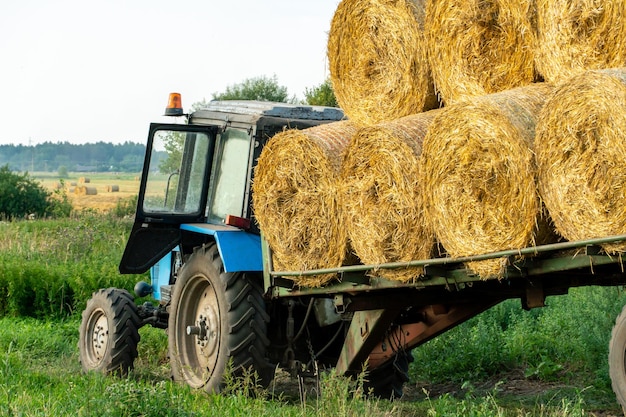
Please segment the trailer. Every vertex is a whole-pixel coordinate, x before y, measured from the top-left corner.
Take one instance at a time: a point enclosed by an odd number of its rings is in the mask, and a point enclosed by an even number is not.
[[[332,108],[253,102],[215,102],[189,115],[183,115],[180,97],[175,95],[166,113],[185,118],[186,124],[151,124],[135,220],[120,266],[120,273],[141,273],[150,270],[151,283],[139,282],[135,288],[135,297],[151,296],[154,301],[136,305],[134,296],[124,289],[108,288],[94,293],[82,315],[79,346],[83,370],[122,374],[133,368],[139,341],[139,328],[146,325],[167,329],[169,355],[173,379],[210,392],[220,392],[226,371],[238,376],[249,370],[257,373],[260,383],[269,385],[278,366],[296,374],[309,374],[320,367],[335,367],[340,374],[355,375],[366,369],[368,373],[366,388],[378,397],[400,398],[414,348],[507,299],[519,299],[524,310],[545,306],[546,296],[566,295],[570,288],[584,286],[614,286],[626,284],[623,259],[603,253],[602,244],[626,241],[626,234],[579,241],[569,241],[458,258],[445,257],[375,265],[354,265],[307,271],[278,271],[272,266],[272,250],[254,221],[250,194],[255,164],[266,141],[285,128],[303,128],[344,119],[341,110]],[[609,363],[613,388],[621,405],[626,406],[626,312],[622,312],[616,321],[610,344]],[[464,263],[497,258],[509,261],[503,277],[485,280],[467,270]],[[407,283],[377,277],[373,270],[423,267],[424,273]],[[320,288],[307,288],[296,285],[298,276],[336,274],[338,279]]]

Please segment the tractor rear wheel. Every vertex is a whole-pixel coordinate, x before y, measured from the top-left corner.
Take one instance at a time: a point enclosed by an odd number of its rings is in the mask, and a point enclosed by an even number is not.
[[[137,313],[137,308],[131,295],[128,291],[115,288],[97,290],[87,304],[82,314],[82,320],[79,332],[79,350],[81,366],[84,371],[97,371],[105,373],[117,373],[123,375],[133,368],[133,364],[138,354],[136,349],[140,339],[138,330],[141,326],[141,321]]]
[[[609,354],[608,358],[609,366],[609,372],[612,384],[612,388],[616,395],[617,399],[626,415],[626,306],[618,316],[612,331],[612,335],[609,344]]]
[[[168,325],[168,338],[170,360],[173,378],[196,388],[202,388],[209,392],[218,392],[223,389],[224,376],[229,365],[233,377],[241,376],[245,371],[256,372],[260,379],[258,383],[265,386],[272,380],[274,368],[264,359],[269,342],[266,333],[269,316],[266,312],[261,287],[244,273],[226,273],[216,246],[208,245],[197,249],[181,269],[174,287]]]

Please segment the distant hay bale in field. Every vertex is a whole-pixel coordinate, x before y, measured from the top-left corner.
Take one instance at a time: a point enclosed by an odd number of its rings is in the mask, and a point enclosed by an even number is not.
[[[419,160],[422,148],[422,141],[431,122],[441,109],[405,117],[375,126],[360,129],[353,137],[344,155],[341,175],[343,211],[351,247],[364,264],[378,264],[431,258],[435,242],[434,234],[424,218],[422,194],[419,185],[420,179]],[[373,272],[381,277],[405,282],[414,279],[423,273],[423,268],[381,269]]]
[[[253,184],[253,206],[256,219],[273,252],[274,270],[299,270],[339,267],[344,260],[347,250],[347,233],[339,214],[338,193],[338,181],[342,153],[356,129],[351,122],[341,121],[301,130],[289,130],[276,134],[264,148],[258,161]],[[298,277],[295,283],[307,287],[318,287],[333,279],[334,275],[326,274],[321,276]]]
[[[79,183],[90,183],[90,178],[84,177],[80,177],[79,179]]]
[[[350,120],[361,125],[371,125],[438,107],[427,62],[425,41],[423,29],[424,11],[424,0],[343,0],[337,7],[332,20],[328,38],[327,50],[331,80],[338,103]]]
[[[75,187],[77,186],[77,182],[76,181],[72,181],[71,183],[70,181],[70,186]]]
[[[119,185],[107,185],[106,187],[106,191],[109,192],[119,192]]]
[[[97,190],[95,187],[81,186],[77,186],[75,189],[75,194],[80,195],[97,195]]]
[[[451,257],[459,257],[509,249],[519,249],[536,243],[541,216],[542,209],[536,186],[536,168],[533,153],[533,142],[536,121],[539,111],[553,88],[544,84],[537,84],[481,97],[446,108],[434,120],[424,140],[422,156],[423,179],[422,183],[426,214],[439,241]],[[483,278],[502,277],[507,259],[495,259],[467,263],[468,267]]]
[[[566,2],[554,0],[537,0],[537,17],[538,39],[536,53],[536,67],[546,81],[558,83],[565,81],[569,78],[586,70],[619,67],[626,65],[626,0],[617,0],[600,2],[587,0],[570,0]]]
[[[579,75],[559,87],[541,112],[537,127],[536,148],[538,168],[538,184],[541,195],[559,233],[568,240],[582,240],[626,233],[626,111],[626,68],[589,71]],[[602,245],[610,253],[626,251],[626,243]]]
[[[534,58],[535,37],[533,22],[535,17],[534,3],[529,1],[517,1],[495,0],[490,1],[466,0],[439,0],[427,2],[425,26],[428,49],[428,58],[437,93],[446,105],[452,104],[461,100],[527,85],[535,81]]]

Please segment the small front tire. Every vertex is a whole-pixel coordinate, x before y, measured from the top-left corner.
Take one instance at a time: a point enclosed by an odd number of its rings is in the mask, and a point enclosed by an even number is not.
[[[142,324],[137,312],[137,308],[131,295],[128,291],[115,288],[97,290],[87,304],[82,314],[82,320],[79,332],[79,350],[81,366],[85,372],[92,371],[125,375],[133,368],[134,361],[138,355],[137,348],[140,338],[138,330]]]

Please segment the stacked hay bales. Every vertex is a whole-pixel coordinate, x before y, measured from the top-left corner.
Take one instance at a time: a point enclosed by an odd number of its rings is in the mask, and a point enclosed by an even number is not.
[[[422,141],[431,122],[441,109],[406,117],[376,126],[361,129],[353,136],[344,156],[341,175],[342,183],[342,207],[351,247],[364,264],[378,264],[431,258],[434,245],[434,234],[424,219],[422,194],[419,187],[420,172],[418,163],[422,147]],[[381,269],[373,272],[381,277],[405,282],[415,278],[423,272],[423,268]]]
[[[578,240],[622,234],[626,234],[626,111],[626,68],[586,72],[573,78],[559,87],[541,112],[537,126],[536,149],[539,173],[538,182],[541,195],[559,233],[568,240]],[[617,244],[603,245],[609,253],[626,251],[626,242]]]
[[[487,1],[469,0],[438,0],[429,2],[426,12],[425,27],[427,37],[428,59],[437,92],[447,106],[464,99],[505,90],[534,83],[536,77],[534,66],[534,51],[536,39],[533,24],[535,16],[534,2],[528,1],[491,0]]]
[[[537,30],[536,67],[546,81],[559,83],[588,69],[597,69],[626,66],[626,0],[599,1],[591,0],[570,0],[566,2],[555,0],[537,0]]]
[[[536,168],[533,153],[533,145],[536,121],[540,110],[553,88],[542,83],[485,96],[445,108],[433,122],[424,140],[422,155],[422,183],[426,214],[439,241],[450,256],[455,257],[473,255],[508,249],[518,249],[534,244],[538,232],[537,227],[542,211],[536,185]],[[507,259],[494,259],[467,263],[468,267],[483,278],[502,276]]]
[[[424,0],[343,0],[337,7],[331,23],[327,48],[331,80],[338,103],[350,120],[358,124],[370,125],[438,107],[426,58],[426,47],[423,28],[424,10]]]
[[[253,204],[256,218],[273,252],[274,270],[301,270],[338,267],[343,263],[347,250],[347,234],[339,212],[338,194],[341,155],[356,129],[351,122],[341,121],[301,130],[288,130],[275,135],[264,148],[257,164],[253,186]],[[310,287],[321,286],[333,278],[331,274],[314,276],[303,276],[296,279],[299,285]]]

